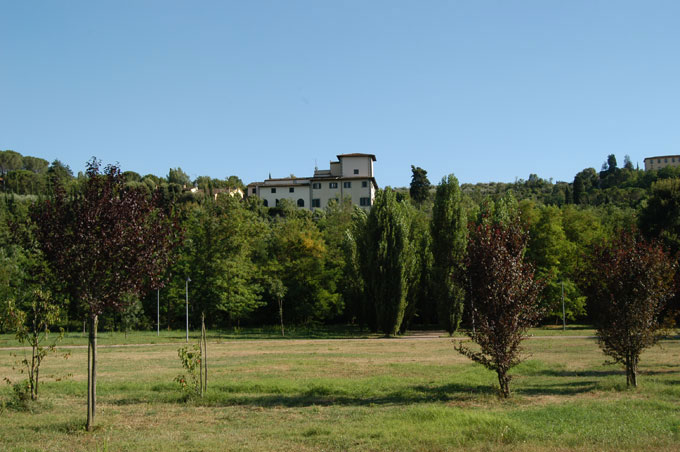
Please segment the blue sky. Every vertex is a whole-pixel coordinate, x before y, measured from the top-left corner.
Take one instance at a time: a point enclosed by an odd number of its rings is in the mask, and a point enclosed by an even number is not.
[[[322,168],[339,153],[359,152],[376,154],[375,172],[379,185],[408,186],[411,164],[425,168],[432,183],[453,172],[461,182],[513,181],[535,173],[542,177],[571,181],[575,173],[588,166],[599,169],[608,154],[615,153],[621,164],[626,153],[641,167],[646,156],[680,153],[680,1],[551,1],[547,0],[391,1],[283,1],[25,1],[0,0],[0,148],[65,162],[78,172],[92,155],[107,163],[118,162],[124,170],[165,175],[170,167],[182,167],[191,177],[239,175],[246,183],[271,176],[310,175],[316,162]]]

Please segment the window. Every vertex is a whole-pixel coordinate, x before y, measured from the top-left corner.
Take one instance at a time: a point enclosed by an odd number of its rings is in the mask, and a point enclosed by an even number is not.
[[[276,193],[276,188],[271,188],[271,193]]]
[[[294,187],[290,187],[289,190],[290,193],[293,193],[294,191]]]
[[[668,159],[666,159],[668,158],[664,159],[664,163],[668,163]]]
[[[279,206],[279,199],[276,199],[275,202],[276,206]]]
[[[304,207],[304,200],[301,198],[297,200],[297,206],[300,207]]]
[[[346,181],[348,182],[343,182],[343,188],[351,188],[351,182],[350,182]]]
[[[353,172],[353,174],[357,175],[359,174],[359,170],[358,169],[354,169]]]
[[[256,188],[252,188],[252,194],[256,194]]]
[[[268,207],[268,200],[264,199],[263,201],[263,205],[266,207]]]
[[[370,206],[371,204],[371,199],[368,197],[361,197],[360,200],[360,205],[363,206]]]
[[[368,181],[362,181],[362,188],[364,188],[368,187]]]
[[[333,189],[337,189],[338,187],[338,183],[336,182],[333,182],[329,183],[329,188]]]
[[[319,183],[313,183],[312,186],[313,189],[319,189],[321,188],[321,184]]]
[[[315,208],[320,208],[320,199],[316,198],[318,199],[312,199],[312,207]]]
[[[658,163],[660,164],[661,163],[661,159],[658,159],[657,162]]]

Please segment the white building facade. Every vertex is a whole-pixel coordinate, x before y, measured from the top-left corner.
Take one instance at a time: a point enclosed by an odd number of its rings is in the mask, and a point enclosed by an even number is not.
[[[375,155],[354,153],[337,155],[338,161],[330,162],[330,168],[326,170],[315,169],[313,177],[300,178],[294,177],[277,179],[269,178],[262,182],[255,182],[248,185],[246,196],[259,196],[267,207],[274,207],[283,199],[288,199],[301,208],[313,209],[318,208],[323,209],[328,205],[329,201],[350,198],[353,204],[369,210],[372,205],[378,186],[373,173],[373,164],[376,160]]]

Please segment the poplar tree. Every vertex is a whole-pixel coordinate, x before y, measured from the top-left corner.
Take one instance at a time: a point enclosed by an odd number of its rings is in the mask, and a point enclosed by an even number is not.
[[[467,220],[465,211],[462,205],[458,181],[454,175],[450,174],[441,181],[436,190],[430,227],[432,239],[432,253],[433,259],[432,274],[433,294],[436,298],[438,317],[441,325],[451,336],[457,330],[463,313],[465,290],[462,276],[464,272],[464,262],[467,243]]]
[[[360,251],[362,255],[362,272],[364,276],[366,295],[372,299],[375,310],[378,329],[388,336],[396,334],[400,327],[404,316],[410,276],[413,264],[413,253],[409,239],[409,216],[405,207],[397,201],[396,193],[388,187],[376,195],[375,202],[366,221],[366,230],[365,245]]]

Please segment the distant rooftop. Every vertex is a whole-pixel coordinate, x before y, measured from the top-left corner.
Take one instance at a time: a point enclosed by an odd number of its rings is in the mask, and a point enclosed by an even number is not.
[[[341,154],[337,155],[337,158],[340,159],[344,157],[369,157],[374,161],[376,161],[376,158],[374,154],[354,153],[351,153],[347,154]]]
[[[672,157],[680,158],[680,155],[664,155],[660,156],[647,157],[643,160],[653,159],[668,158],[674,158]]]

